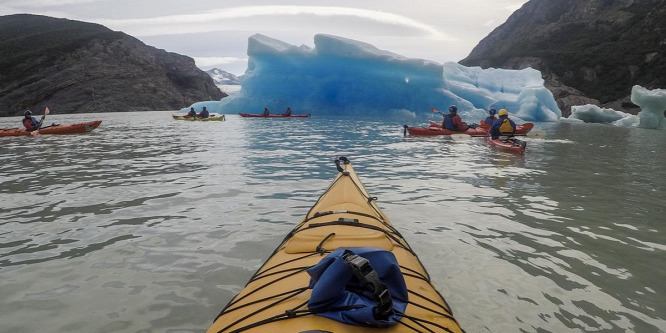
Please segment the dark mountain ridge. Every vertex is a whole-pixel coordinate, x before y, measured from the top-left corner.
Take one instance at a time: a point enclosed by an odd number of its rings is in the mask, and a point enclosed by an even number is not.
[[[41,110],[45,106],[58,113],[106,112],[129,111],[176,110],[200,100],[217,100],[226,96],[215,85],[210,76],[196,67],[193,59],[146,45],[137,39],[121,32],[111,30],[98,24],[34,15],[21,14],[0,17],[0,116],[20,115],[26,109]]]
[[[551,90],[564,114],[569,115],[570,106],[589,103],[633,113],[639,111],[630,101],[631,87],[637,84],[650,89],[666,87],[666,0],[531,0],[510,16],[508,20],[492,32],[475,47],[467,58],[460,61],[462,65],[516,69],[531,67],[540,70],[546,82],[546,87]]]

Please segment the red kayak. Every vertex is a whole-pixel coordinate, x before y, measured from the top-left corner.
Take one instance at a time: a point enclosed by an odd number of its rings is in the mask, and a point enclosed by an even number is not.
[[[516,132],[513,134],[516,136],[520,136],[525,135],[530,132],[533,128],[535,124],[527,122],[521,125],[517,125]],[[490,125],[484,124],[486,123],[482,120],[478,126],[478,127],[482,128],[486,130],[486,132],[490,129]],[[430,121],[430,127],[442,127],[442,122]]]
[[[499,139],[492,140],[491,137],[485,137],[486,141],[492,146],[499,148],[499,149],[519,154],[523,154],[526,147],[526,142],[511,138],[505,140]]]
[[[408,134],[414,136],[436,136],[441,135],[462,134],[466,134],[472,136],[487,136],[488,134],[487,130],[479,127],[473,128],[469,128],[465,131],[453,131],[442,128],[440,123],[440,126],[420,127],[409,127],[406,125],[404,125],[404,135]]]
[[[526,135],[528,133],[533,129],[534,125],[533,123],[528,122],[521,125],[517,125],[516,128],[514,135],[518,135],[518,136],[522,135]],[[490,124],[485,124],[485,121],[482,120],[479,125],[479,127],[486,128],[484,129],[489,130],[491,126]]]
[[[271,114],[267,116],[266,116],[262,114],[238,113],[241,117],[260,118],[310,118],[310,115],[299,114],[291,115],[288,116],[283,114]]]
[[[96,128],[101,124],[102,120],[93,121],[66,125],[57,125],[44,127],[38,130],[38,134],[68,134],[85,133],[90,132]],[[0,129],[0,137],[5,136],[27,136],[32,134],[25,129],[15,128],[10,129]]]

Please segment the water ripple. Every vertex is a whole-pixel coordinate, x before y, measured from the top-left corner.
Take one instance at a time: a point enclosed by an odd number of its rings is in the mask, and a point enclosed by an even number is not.
[[[547,140],[529,140],[527,154],[520,156],[496,151],[478,139],[459,142],[443,137],[402,137],[402,124],[388,120],[328,118],[270,120],[229,117],[224,123],[172,122],[168,112],[145,113],[63,115],[48,116],[54,121],[65,123],[98,118],[104,121],[98,129],[86,135],[3,138],[0,148],[0,275],[0,332],[59,332],[164,331],[201,332],[243,285],[328,186],[335,173],[333,158],[348,155],[369,191],[419,255],[435,282],[468,332],[511,332],[666,331],[664,302],[666,267],[663,218],[665,179],[644,177],[664,171],[659,158],[644,158],[644,150],[656,156],[666,156],[664,132],[573,124],[537,124],[548,132]],[[21,119],[3,118],[1,128]],[[598,137],[615,138],[599,145]]]

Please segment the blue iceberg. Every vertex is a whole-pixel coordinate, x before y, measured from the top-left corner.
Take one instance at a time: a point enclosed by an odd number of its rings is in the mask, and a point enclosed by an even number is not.
[[[317,34],[314,38],[315,47],[296,46],[259,34],[250,37],[248,43],[248,67],[241,79],[242,88],[238,93],[218,101],[206,101],[193,104],[197,110],[204,106],[213,113],[260,113],[266,106],[273,113],[282,113],[290,106],[294,114],[387,116],[392,115],[423,116],[430,113],[430,107],[447,110],[449,105],[457,104],[460,116],[474,120],[486,118],[488,108],[506,108],[513,117],[523,121],[557,121],[562,115],[551,93],[544,87],[540,72],[530,68],[522,70],[482,69],[478,67],[466,67],[453,62],[441,64],[428,60],[408,58],[391,52],[379,49],[367,43],[325,34]]]

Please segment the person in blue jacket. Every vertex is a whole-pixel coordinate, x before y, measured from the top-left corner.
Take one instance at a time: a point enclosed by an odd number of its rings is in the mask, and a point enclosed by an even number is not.
[[[26,129],[31,132],[39,129],[40,125],[39,121],[36,119],[32,117],[32,111],[27,109],[24,113],[24,115],[23,124]]]
[[[467,130],[468,128],[465,123],[462,122],[461,118],[457,114],[457,108],[454,104],[449,107],[449,114],[444,116],[443,124],[442,125],[445,129],[453,131],[462,132]]]
[[[491,107],[489,111],[489,115],[484,121],[484,123],[487,125],[492,126],[492,125],[496,119],[497,121],[496,114],[496,109],[492,108]]]
[[[186,116],[187,117],[196,117],[197,115],[197,114],[194,108],[192,107],[191,106],[190,110]]]
[[[516,130],[516,125],[514,121],[508,118],[508,111],[505,109],[501,109],[498,113],[499,119],[495,120],[492,125],[489,131],[490,136],[494,140],[498,139],[501,136],[513,136]]]
[[[207,118],[209,117],[209,113],[205,106],[201,109],[203,110],[197,115],[197,117],[202,118]]]

